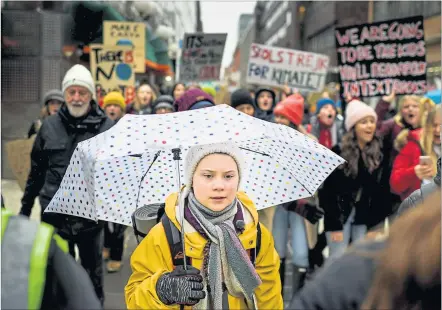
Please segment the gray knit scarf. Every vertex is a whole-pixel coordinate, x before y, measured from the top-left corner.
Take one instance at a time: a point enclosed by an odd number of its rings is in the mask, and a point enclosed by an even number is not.
[[[222,282],[224,281],[229,294],[238,298],[245,298],[249,309],[255,309],[254,294],[255,289],[262,283],[237,235],[233,223],[233,219],[238,209],[239,203],[235,197],[233,203],[221,211],[212,211],[201,204],[195,197],[191,190],[188,197],[188,207],[205,232],[209,239],[205,249],[202,273],[204,280],[204,285],[206,292],[206,298],[198,303],[195,307],[197,309],[223,309],[223,291]],[[207,294],[207,287],[210,287],[209,294]]]

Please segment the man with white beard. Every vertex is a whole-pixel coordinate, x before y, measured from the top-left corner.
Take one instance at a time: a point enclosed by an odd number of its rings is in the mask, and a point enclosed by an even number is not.
[[[69,164],[72,155],[78,143],[93,137],[105,131],[113,126],[114,122],[109,119],[98,105],[94,99],[95,89],[93,78],[89,70],[81,65],[74,65],[65,75],[62,85],[62,90],[65,102],[56,114],[45,118],[35,140],[31,154],[31,168],[22,200],[21,215],[30,216],[35,199],[38,195],[42,211],[41,220],[56,227],[60,236],[69,242],[69,252],[75,257],[75,245],[77,245],[82,265],[88,273],[92,281],[97,296],[103,304],[104,300],[102,255],[103,247],[103,224],[79,217],[55,213],[43,213],[58,189]],[[78,204],[79,210],[82,206],[79,200]]]

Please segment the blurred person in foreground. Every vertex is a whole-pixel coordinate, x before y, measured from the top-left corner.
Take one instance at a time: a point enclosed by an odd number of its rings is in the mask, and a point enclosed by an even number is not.
[[[114,122],[109,119],[98,105],[94,98],[95,90],[94,82],[90,71],[82,65],[74,65],[66,74],[63,80],[62,87],[65,103],[56,114],[45,119],[36,137],[31,154],[31,167],[22,200],[21,215],[30,216],[35,199],[38,195],[41,208],[41,220],[56,227],[60,236],[68,241],[70,254],[75,257],[75,245],[78,246],[81,263],[88,273],[91,279],[99,299],[104,303],[102,253],[103,245],[103,224],[77,216],[51,212],[43,213],[58,190],[68,167],[72,156],[78,144],[107,130],[113,126]]]
[[[1,272],[2,278],[1,293],[1,302],[3,309],[101,309],[100,303],[94,292],[92,284],[86,272],[68,253],[68,243],[54,232],[54,227],[43,222],[32,221],[23,216],[15,215],[7,209],[2,209],[1,213],[2,225],[1,247],[2,255]]]
[[[355,244],[340,257],[332,260],[316,274],[315,278],[293,297],[288,309],[394,309],[404,310],[408,309],[419,310],[441,309],[441,192],[439,188],[436,192],[432,193],[424,203],[406,212],[392,224],[389,236],[359,242]]]

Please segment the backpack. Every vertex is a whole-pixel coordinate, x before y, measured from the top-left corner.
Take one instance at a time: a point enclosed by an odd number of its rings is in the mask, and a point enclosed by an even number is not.
[[[167,240],[171,251],[171,255],[173,263],[174,268],[177,266],[184,265],[184,256],[182,252],[183,248],[180,230],[169,219],[165,213],[161,218],[161,222],[164,228],[166,235]],[[247,250],[248,253],[253,266],[255,266],[256,258],[259,253],[261,245],[261,230],[260,223],[258,223],[257,228],[257,232],[256,247],[251,249]],[[186,256],[186,260],[187,264],[191,265],[191,258]]]

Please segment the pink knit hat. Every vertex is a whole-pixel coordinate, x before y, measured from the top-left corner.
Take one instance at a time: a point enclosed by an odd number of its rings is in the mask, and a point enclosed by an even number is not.
[[[374,109],[363,102],[358,100],[351,100],[347,106],[345,114],[345,126],[347,131],[348,131],[359,121],[364,118],[368,116],[373,116],[375,119],[375,123],[377,120],[377,115]]]

